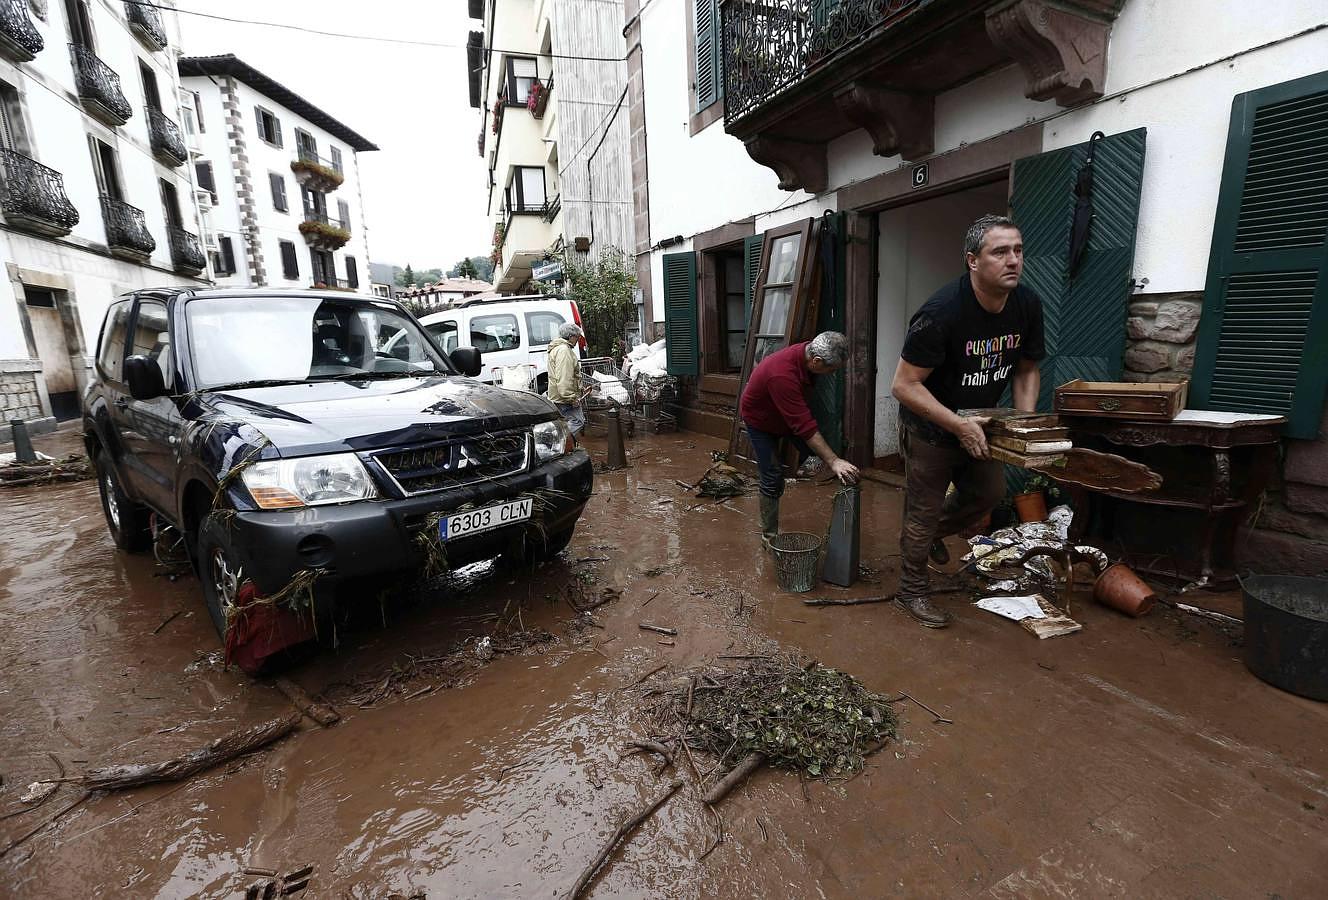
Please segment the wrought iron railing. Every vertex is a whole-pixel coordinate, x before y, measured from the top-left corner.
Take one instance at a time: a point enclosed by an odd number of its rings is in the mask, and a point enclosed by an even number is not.
[[[44,40],[30,19],[28,0],[0,0],[0,45],[9,45],[20,60],[25,61],[32,59],[44,46]]]
[[[188,160],[188,152],[185,146],[181,130],[176,123],[159,110],[149,107],[148,114],[150,141],[154,152],[169,158],[178,166]]]
[[[321,157],[314,151],[304,147],[299,147],[297,150],[297,156],[299,160],[320,165],[340,173],[342,172],[342,166],[334,160]]]
[[[38,222],[67,234],[79,221],[79,214],[66,196],[61,173],[13,150],[0,147],[0,175],[4,176],[0,188],[0,208],[11,223]]]
[[[197,272],[202,272],[206,267],[206,260],[197,235],[176,226],[169,226],[168,230],[172,261],[176,268]]]
[[[721,6],[725,116],[731,122],[770,101],[826,63],[837,54],[914,11],[924,0],[725,0]]]
[[[560,211],[561,207],[561,199],[559,194],[554,197],[546,206],[543,215],[544,222],[552,223]]]
[[[304,221],[311,222],[317,222],[335,228],[342,229],[348,233],[352,232],[350,221],[343,221],[329,216],[326,212],[322,212],[315,210],[306,210],[304,214]]]
[[[75,70],[79,98],[97,103],[123,124],[132,116],[132,107],[122,92],[119,75],[87,48],[78,44],[70,44]]]
[[[126,0],[125,4],[128,23],[132,29],[146,41],[158,49],[165,49],[168,43],[168,37],[160,14],[154,6],[134,0]]]
[[[334,278],[336,277],[320,279],[313,277],[310,282],[310,288],[321,288],[350,291],[357,289],[346,279]]]
[[[121,200],[104,195],[100,199],[107,236],[108,245],[113,248],[124,248],[149,256],[156,248],[156,243],[146,227],[145,216],[143,211]]]

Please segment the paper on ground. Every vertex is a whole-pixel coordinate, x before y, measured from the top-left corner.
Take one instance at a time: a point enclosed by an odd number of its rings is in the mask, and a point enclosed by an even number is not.
[[[1021,621],[1028,618],[1042,618],[1046,616],[1039,603],[1039,594],[1011,597],[989,597],[978,600],[975,605],[985,610],[1014,621]]]

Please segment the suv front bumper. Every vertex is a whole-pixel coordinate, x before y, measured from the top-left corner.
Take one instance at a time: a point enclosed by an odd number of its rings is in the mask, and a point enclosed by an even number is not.
[[[301,569],[323,569],[320,583],[329,584],[369,576],[382,576],[419,570],[425,557],[415,539],[432,514],[454,510],[464,505],[482,506],[512,500],[525,493],[543,491],[528,522],[501,527],[449,541],[444,545],[449,566],[456,567],[498,555],[521,539],[528,526],[538,523],[551,536],[574,526],[591,493],[593,478],[591,458],[585,450],[578,450],[524,473],[416,497],[353,502],[341,505],[282,510],[237,512],[230,525],[234,551],[241,557],[245,574],[254,581],[260,595],[276,594]]]

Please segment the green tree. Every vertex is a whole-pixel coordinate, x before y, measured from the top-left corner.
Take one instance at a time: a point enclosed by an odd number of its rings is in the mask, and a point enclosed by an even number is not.
[[[478,278],[478,271],[474,263],[471,259],[467,258],[458,263],[450,275],[455,277],[462,278],[474,279]]]
[[[579,309],[590,355],[621,357],[626,351],[627,326],[635,317],[634,290],[637,285],[634,267],[623,252],[616,248],[607,248],[597,260],[580,261],[565,251],[562,260],[564,279],[561,285],[544,282],[534,282],[537,291],[576,301]]]
[[[487,282],[492,282],[494,265],[491,259],[487,256],[474,256],[469,259],[476,268],[478,279]]]
[[[398,273],[397,278],[397,286],[406,287],[411,284],[416,283],[415,279],[415,275],[409,262],[404,271]]]

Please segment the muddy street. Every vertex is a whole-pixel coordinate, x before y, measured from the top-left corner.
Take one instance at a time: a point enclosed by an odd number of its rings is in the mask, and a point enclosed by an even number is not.
[[[1316,896],[1328,872],[1328,707],[1271,689],[1245,672],[1237,640],[1208,621],[1163,608],[1138,621],[1093,605],[1085,592],[1071,602],[1083,632],[1045,642],[955,596],[942,600],[958,621],[947,631],[925,630],[888,605],[811,608],[776,587],[771,562],[757,551],[756,496],[700,501],[674,483],[698,478],[719,442],[687,433],[635,438],[628,470],[602,474],[569,551],[531,574],[480,563],[383,605],[368,597],[362,621],[286,676],[332,702],[343,718],[327,729],[305,718],[297,732],[265,749],[184,781],[92,796],[0,857],[0,884],[9,896],[241,897],[254,872],[314,868],[306,897],[564,896],[616,826],[680,777],[686,785],[613,854],[587,894],[600,897],[1131,896]],[[292,713],[290,702],[271,682],[226,669],[195,578],[112,548],[93,481],[10,490],[0,496],[0,849],[13,844],[79,798],[80,787],[68,783],[34,810],[18,800],[31,783],[112,763],[153,761],[188,752],[229,731]],[[906,691],[952,722],[946,725],[913,703],[895,703],[900,732],[853,781],[828,783],[763,769],[721,804],[723,840],[710,853],[717,827],[685,762],[656,776],[650,755],[623,755],[626,742],[649,737],[648,696],[679,672],[727,656],[770,654],[781,648],[804,653],[893,698]],[[863,491],[863,580],[847,594],[890,593],[902,495],[889,483],[867,482]],[[785,527],[824,530],[834,487],[803,481],[789,485]],[[580,617],[563,598],[573,583],[589,594],[616,587],[621,596]],[[37,441],[48,454],[76,449],[69,431]],[[677,630],[676,638],[639,629],[642,621]]]

